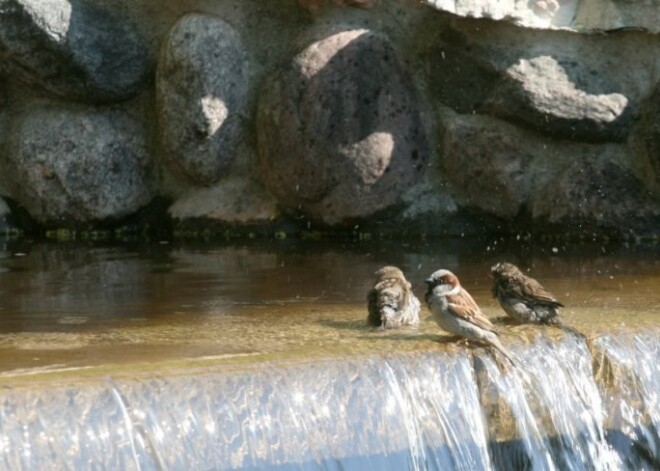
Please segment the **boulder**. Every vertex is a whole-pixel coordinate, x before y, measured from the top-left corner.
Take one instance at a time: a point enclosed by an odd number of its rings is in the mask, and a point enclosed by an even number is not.
[[[461,205],[479,209],[502,218],[511,218],[517,215],[527,201],[532,180],[532,163],[540,146],[534,142],[533,138],[514,126],[489,117],[453,114],[447,114],[443,122],[441,154],[442,169],[450,183],[457,198]]]
[[[368,216],[399,201],[402,193],[424,174],[429,151],[417,101],[416,92],[389,40],[381,34],[364,29],[349,29],[322,35],[294,57],[290,63],[267,80],[260,97],[257,121],[258,143],[258,171],[264,186],[277,197],[285,207],[306,212],[310,216],[330,224]]]
[[[489,22],[443,17],[438,20],[440,31],[436,34],[437,40],[428,46],[420,45],[422,57],[426,58],[427,87],[434,97],[461,114],[474,112],[499,117],[556,138],[588,142],[624,142],[629,138],[640,115],[642,106],[656,85],[655,79],[660,71],[660,42],[654,36],[636,31],[629,31],[604,35],[573,34],[561,31],[541,31],[519,28],[503,22]]]
[[[4,166],[11,180],[5,182],[9,194],[27,209],[33,218],[42,223],[80,223],[118,218],[131,214],[149,202],[152,197],[150,183],[152,168],[146,143],[140,124],[124,111],[113,109],[71,109],[43,105],[25,110],[16,120],[10,134],[8,149],[2,156]]]
[[[654,33],[660,32],[660,25],[657,20],[658,14],[658,5],[652,2],[632,2],[628,0],[540,0],[518,1],[468,0],[421,0],[421,2],[439,10],[459,16],[470,18],[489,19],[510,22],[516,25],[531,28],[557,29],[582,32],[597,32],[627,28],[645,30]]]
[[[246,100],[249,84],[249,64],[246,52],[236,31],[228,24],[216,17],[195,13],[190,13],[182,17],[171,30],[163,45],[157,70],[157,106],[161,139],[174,172],[198,184],[210,184],[218,180],[227,170],[235,156],[240,138],[243,118],[246,114]]]
[[[479,110],[530,127],[539,132],[543,132],[561,138],[586,141],[621,141],[626,139],[634,122],[628,98],[620,93],[607,93],[606,90],[613,90],[617,88],[604,83],[607,80],[596,73],[589,74],[590,78],[584,89],[579,88],[580,72],[578,63],[568,60],[562,63],[555,57],[545,55],[527,59],[523,58],[506,70],[503,78]]]
[[[637,159],[628,146],[619,144],[602,144],[598,145],[554,140],[487,116],[460,115],[444,109],[442,115],[441,170],[450,183],[453,194],[459,206],[473,208],[505,220],[512,220],[517,216],[529,214],[533,220],[572,227],[576,224],[620,230],[631,228],[642,229],[660,225],[660,206],[639,176],[641,165],[636,165]]]
[[[279,215],[277,202],[273,196],[268,194],[261,186],[249,179],[230,177],[211,187],[194,190],[179,199],[170,207],[169,212],[173,218],[181,220],[200,218],[228,224],[244,224],[265,223],[274,219]]]
[[[652,227],[657,228],[660,223],[660,206],[638,178],[629,170],[601,155],[596,155],[591,158],[575,160],[542,187],[531,197],[530,206],[533,218],[568,226],[577,222],[593,223],[603,227],[613,227],[627,232]]]
[[[149,66],[144,40],[132,26],[100,6],[80,0],[0,0],[0,67],[7,75],[30,85],[35,85],[65,99],[89,102],[105,102],[122,101],[140,92],[144,87]]]

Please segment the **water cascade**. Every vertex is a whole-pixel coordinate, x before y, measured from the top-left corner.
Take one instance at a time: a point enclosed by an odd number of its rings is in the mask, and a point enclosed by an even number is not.
[[[75,384],[36,386],[30,382],[0,391],[0,464],[3,469],[256,469],[416,469],[483,469],[578,470],[657,469],[660,465],[660,347],[656,331],[633,334],[609,334],[589,340],[568,334],[555,341],[540,332],[530,343],[511,347],[519,363],[514,368],[481,349],[460,349],[458,353],[423,352],[284,363],[257,363],[251,366],[125,379],[92,379]]]

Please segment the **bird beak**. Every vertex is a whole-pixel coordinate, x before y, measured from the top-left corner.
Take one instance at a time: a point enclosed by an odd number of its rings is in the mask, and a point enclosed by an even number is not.
[[[430,287],[434,284],[434,280],[432,278],[428,278],[424,281],[426,285]]]

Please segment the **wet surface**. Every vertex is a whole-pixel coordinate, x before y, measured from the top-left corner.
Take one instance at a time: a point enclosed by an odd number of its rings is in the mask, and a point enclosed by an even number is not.
[[[145,368],[169,362],[243,363],[273,359],[303,359],[400,352],[455,350],[466,347],[451,340],[429,318],[424,306],[420,329],[389,332],[375,331],[366,326],[365,296],[372,282],[372,273],[383,264],[396,264],[404,270],[421,300],[424,292],[423,279],[440,267],[454,271],[488,316],[497,320],[504,315],[490,294],[489,267],[505,259],[526,268],[568,307],[561,312],[565,322],[591,337],[614,331],[654,331],[660,327],[660,250],[654,247],[524,247],[514,243],[505,248],[494,243],[472,244],[439,242],[403,246],[395,244],[273,245],[269,247],[173,247],[165,244],[146,247],[116,247],[8,244],[0,256],[0,381],[50,370],[82,372],[85,368],[111,364],[116,370]],[[562,335],[551,327],[500,325],[504,345],[515,345],[531,340],[541,330],[552,335]]]

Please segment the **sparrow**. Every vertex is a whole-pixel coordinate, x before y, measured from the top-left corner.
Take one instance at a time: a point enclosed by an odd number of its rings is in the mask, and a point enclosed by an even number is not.
[[[368,306],[368,313],[367,324],[371,326],[380,327],[384,329],[397,328],[404,326],[412,326],[417,327],[419,323],[420,302],[412,291],[411,286],[400,269],[393,266],[384,266],[375,272],[376,281],[367,296]]]
[[[524,274],[514,265],[509,263],[498,263],[491,268],[494,282],[492,290],[493,296],[498,299],[501,306],[508,315],[520,323],[538,323],[559,325],[560,321],[558,317],[559,308],[564,306],[547,290],[535,279]]]
[[[434,319],[441,328],[450,333],[472,340],[485,343],[494,347],[498,350],[512,363],[514,362],[510,354],[503,346],[498,338],[498,334],[490,321],[483,313],[472,297],[461,285],[459,280],[451,271],[444,269],[436,270],[425,282],[427,286],[425,298]]]

